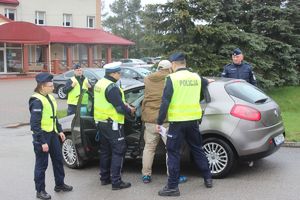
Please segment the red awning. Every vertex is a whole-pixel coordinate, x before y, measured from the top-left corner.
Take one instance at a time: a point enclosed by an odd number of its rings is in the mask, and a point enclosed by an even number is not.
[[[19,1],[17,0],[0,0],[0,3],[9,4],[18,6],[16,5],[19,5]]]
[[[134,45],[135,43],[131,41],[125,39],[99,29],[77,28],[62,27],[50,26],[40,26],[27,22],[19,22],[14,21],[0,25],[0,42],[18,43],[29,44],[37,44],[60,43],[85,44],[94,44],[117,45],[121,45],[125,46]]]
[[[47,26],[43,26],[43,28],[49,32],[50,36],[50,42],[53,43],[71,43],[92,44],[101,44],[122,45],[126,45],[126,46],[135,44],[134,42],[127,40],[121,37],[116,36],[112,34],[99,29],[77,28],[65,27]]]
[[[14,21],[12,22],[6,23],[0,26],[0,42],[16,43],[27,44],[48,44],[49,42],[50,36],[48,32],[44,29],[34,24],[27,22],[18,22]]]

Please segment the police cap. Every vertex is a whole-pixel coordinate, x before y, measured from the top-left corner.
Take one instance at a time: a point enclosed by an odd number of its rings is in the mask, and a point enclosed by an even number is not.
[[[37,82],[37,83],[41,83],[52,82],[53,76],[53,75],[47,72],[44,72],[37,74],[35,78]]]
[[[74,70],[82,68],[80,67],[82,66],[78,63],[76,64],[74,64],[73,67]]]
[[[234,56],[242,54],[242,51],[238,48],[237,48],[233,50],[232,55],[234,55]]]
[[[173,54],[169,57],[170,62],[177,61],[182,61],[186,59],[186,58],[185,54],[184,54],[180,52],[177,52]]]
[[[104,71],[109,74],[110,73],[114,73],[120,71],[121,71],[121,67],[120,67],[122,63],[120,62],[115,62],[107,64],[106,64],[102,67],[106,70]]]

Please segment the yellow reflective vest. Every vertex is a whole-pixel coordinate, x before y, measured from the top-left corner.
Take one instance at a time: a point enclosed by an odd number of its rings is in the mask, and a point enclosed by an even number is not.
[[[167,115],[170,122],[183,121],[188,121],[201,119],[202,115],[202,111],[200,103],[201,79],[198,74],[194,73],[187,70],[181,70],[169,75],[172,82],[173,88],[173,95],[170,102]]]
[[[74,75],[71,79],[73,83],[74,82],[78,82],[77,83],[75,86],[68,94],[67,104],[76,105],[77,105],[78,101],[78,99],[81,93],[80,86],[79,82],[78,81],[75,77]],[[84,90],[88,90],[87,83],[88,85],[88,80],[89,79],[85,78],[82,84],[82,89]],[[84,96],[82,102],[87,101],[84,99],[88,97],[86,96]]]
[[[52,102],[54,110],[53,110],[51,105],[47,98],[44,96],[38,93],[35,93],[31,96],[39,99],[42,103],[43,107],[42,111],[41,128],[42,130],[46,132],[50,132],[55,131],[57,134],[58,132],[56,125],[56,120],[57,104],[55,98],[51,95],[50,94],[48,95],[50,99]]]
[[[116,110],[111,103],[108,102],[105,96],[105,92],[108,86],[113,83],[113,82],[105,78],[101,78],[96,84],[94,88],[94,119],[96,122],[99,121],[103,121],[109,119],[109,118],[116,122],[120,124],[124,124],[124,115],[117,112]],[[119,88],[121,92],[122,96],[122,101],[125,102],[124,94],[121,88]]]

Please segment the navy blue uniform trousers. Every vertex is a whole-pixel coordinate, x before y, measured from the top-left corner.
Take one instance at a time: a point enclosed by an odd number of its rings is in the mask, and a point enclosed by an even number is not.
[[[34,133],[33,136],[33,143],[36,160],[34,174],[34,178],[36,190],[38,192],[45,191],[45,172],[48,166],[48,155],[50,154],[51,159],[53,167],[54,174],[55,180],[55,184],[56,186],[60,186],[64,184],[64,179],[65,175],[63,165],[63,160],[62,156],[61,147],[58,134],[54,132],[50,132],[52,133],[46,133],[44,134],[44,138],[45,138],[49,147],[49,151],[47,152],[43,152],[42,149],[42,144],[38,141],[36,141]]]
[[[126,150],[126,144],[124,134],[123,125],[118,124],[118,130],[112,130],[112,122],[108,122],[106,123],[102,122],[98,122],[98,129],[100,132],[100,181],[107,181],[111,179],[112,185],[116,185],[120,184],[121,180],[121,172],[124,158]]]
[[[167,150],[168,158],[167,162],[169,175],[168,180],[168,187],[173,189],[178,187],[178,183],[180,172],[180,150],[184,139],[185,139],[190,148],[192,154],[196,165],[201,171],[204,179],[211,178],[211,174],[208,163],[208,160],[202,148],[202,137],[199,130],[199,122],[195,120],[196,121],[176,122],[171,122],[169,128],[167,136],[167,141],[166,146]]]

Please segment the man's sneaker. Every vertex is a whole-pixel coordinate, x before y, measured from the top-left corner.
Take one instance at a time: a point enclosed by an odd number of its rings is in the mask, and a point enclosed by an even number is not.
[[[185,176],[179,176],[179,184],[187,182],[187,177]]]
[[[143,184],[144,182],[146,184],[151,182],[151,176],[146,175],[142,177]]]
[[[120,183],[116,184],[112,184],[112,190],[118,190],[127,188],[131,187],[131,183],[127,182],[125,182],[121,181]]]
[[[55,192],[59,192],[62,191],[66,192],[74,190],[73,189],[73,187],[65,184],[64,184],[60,186],[55,186],[54,189]]]
[[[51,199],[51,195],[50,195],[45,191],[40,191],[42,192],[37,192],[36,195],[37,198],[45,200]]]
[[[103,185],[103,186],[111,184],[111,180],[110,179],[108,180],[101,180],[101,185]]]
[[[180,192],[178,188],[179,187],[172,189],[168,188],[168,186],[165,186],[163,189],[158,192],[158,195],[161,196],[180,196]]]
[[[204,179],[204,181],[206,188],[212,188],[213,186],[213,182],[211,178],[207,178],[209,179]]]

